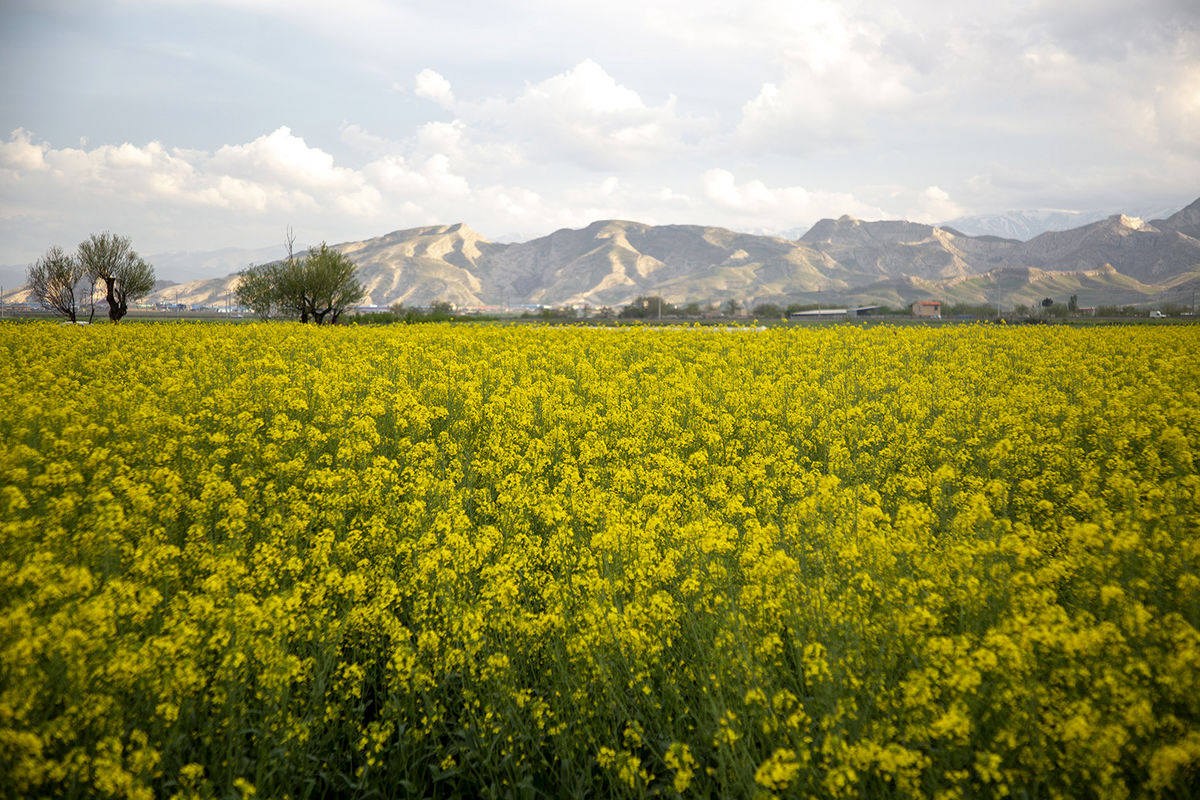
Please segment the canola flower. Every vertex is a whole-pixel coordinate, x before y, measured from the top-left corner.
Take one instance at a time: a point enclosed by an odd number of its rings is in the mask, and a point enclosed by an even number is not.
[[[1196,328],[826,328],[723,335],[684,330],[455,327],[309,329],[292,325],[75,327],[0,325],[0,797],[740,796],[747,797],[1192,797],[1200,781],[1200,333]]]

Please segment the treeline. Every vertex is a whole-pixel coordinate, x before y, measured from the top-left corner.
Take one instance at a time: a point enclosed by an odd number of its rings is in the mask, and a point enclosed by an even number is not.
[[[630,304],[620,310],[617,315],[620,319],[640,319],[670,317],[698,318],[714,314],[712,305],[703,306],[699,303],[693,302],[680,306],[671,303],[658,296],[639,296]]]
[[[385,311],[359,312],[354,320],[361,324],[412,324],[436,322],[445,322],[464,319],[464,315],[456,314],[454,305],[449,302],[439,301],[428,307],[407,307],[402,303],[395,303]],[[471,314],[469,320],[484,321],[500,319],[494,316]]]

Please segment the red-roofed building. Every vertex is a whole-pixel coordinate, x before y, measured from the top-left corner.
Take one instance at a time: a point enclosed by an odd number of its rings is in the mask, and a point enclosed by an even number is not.
[[[918,301],[911,304],[910,308],[914,317],[941,318],[941,305],[940,301]]]

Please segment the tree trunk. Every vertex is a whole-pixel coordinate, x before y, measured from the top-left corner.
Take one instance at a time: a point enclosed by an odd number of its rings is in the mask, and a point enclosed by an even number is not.
[[[108,304],[108,314],[110,319],[114,324],[119,322],[122,317],[127,313],[127,304],[123,294],[118,298],[115,288],[115,278],[111,277],[101,276],[106,285],[106,300]]]

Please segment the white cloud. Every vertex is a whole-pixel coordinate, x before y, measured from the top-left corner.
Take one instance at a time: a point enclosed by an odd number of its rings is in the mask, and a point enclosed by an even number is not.
[[[525,152],[518,142],[497,137],[489,137],[474,130],[460,119],[449,122],[431,122],[423,124],[417,131],[414,150],[421,155],[444,155],[455,168],[473,174],[501,174],[528,163]]]
[[[414,92],[418,96],[429,99],[446,109],[453,110],[455,103],[455,98],[449,81],[440,74],[430,69],[425,69],[416,75]]]
[[[552,156],[595,169],[609,169],[615,166],[642,163],[658,155],[686,147],[683,134],[697,124],[679,116],[673,95],[660,106],[647,105],[638,92],[620,84],[593,60],[584,60],[570,70],[534,84],[527,84],[523,92],[513,99],[495,98],[479,103],[458,103],[459,118],[474,130],[496,129],[511,140],[519,141],[527,151],[536,152],[541,160]]]
[[[803,155],[823,150],[868,151],[878,146],[914,150],[914,145],[937,137],[960,155],[980,151],[979,132],[1013,136],[1005,148],[1008,159],[1019,160],[1026,142],[1037,138],[1044,153],[1059,149],[1083,159],[1074,142],[1088,140],[1088,167],[1110,161],[1133,132],[1148,143],[1195,154],[1188,76],[1200,58],[1200,5],[1179,0],[1150,0],[1136,5],[1114,0],[1059,0],[1033,3],[1002,0],[982,6],[957,7],[920,0],[904,0],[880,8],[879,4],[754,0],[732,7],[699,0],[689,14],[674,6],[649,12],[659,31],[695,47],[757,59],[760,81],[742,104],[732,146],[748,152]]]
[[[9,169],[16,171],[37,171],[48,169],[44,156],[47,146],[33,143],[31,133],[23,129],[18,128],[12,134],[8,142],[0,142],[0,168]]]
[[[407,163],[401,156],[389,156],[369,164],[363,170],[363,176],[382,192],[390,196],[417,197],[422,199],[441,200],[464,197],[470,192],[470,186],[465,178],[452,172],[447,157],[436,154],[419,165]]]
[[[216,171],[272,183],[297,185],[308,189],[321,190],[354,188],[357,180],[352,170],[335,166],[333,156],[319,149],[309,147],[302,138],[293,135],[289,128],[281,127],[269,134],[244,145],[227,145],[220,148],[211,158],[211,168]]]
[[[811,191],[800,186],[770,187],[760,180],[751,180],[738,183],[733,173],[724,169],[709,169],[700,176],[702,195],[711,208],[745,228],[758,230],[767,229],[783,230],[807,226],[821,218],[845,214],[867,218],[880,218],[886,215],[881,209],[859,200],[851,193]]]
[[[887,27],[872,19],[853,17],[838,4],[818,3],[803,7],[803,13],[788,14],[773,6],[779,23],[771,35],[776,42],[780,75],[775,79],[763,83],[757,94],[743,105],[736,135],[740,144],[753,150],[800,153],[831,146],[843,146],[863,139],[872,133],[879,114],[911,107],[920,92],[918,66],[929,67],[907,56],[912,49],[910,25],[893,17]]]
[[[736,227],[748,230],[782,231],[808,227],[821,218],[836,218],[846,214],[863,220],[902,219],[930,223],[941,222],[964,214],[964,208],[952,199],[949,193],[936,185],[914,190],[899,186],[864,186],[853,192],[813,191],[800,186],[770,186],[760,180],[738,181],[732,172],[718,168],[705,171],[700,177],[701,195],[714,212],[723,214],[726,220],[733,220]]]
[[[0,190],[0,238],[32,257],[53,242],[76,242],[92,231],[108,228],[131,236],[142,252],[214,248],[233,245],[258,246],[275,238],[280,229],[290,224],[307,239],[337,241],[377,235],[400,227],[461,221],[496,232],[520,231],[535,236],[553,227],[587,224],[596,208],[580,196],[572,198],[573,206],[563,201],[569,193],[549,197],[525,184],[475,184],[455,166],[455,160],[471,161],[470,144],[458,142],[454,125],[427,131],[420,143],[425,149],[446,143],[449,153],[422,151],[384,153],[357,169],[339,165],[329,153],[311,146],[284,127],[246,143],[226,145],[213,152],[164,148],[160,143],[107,145],[90,149],[56,148],[19,129],[0,145],[0,167],[8,178]],[[619,184],[613,179],[603,182],[615,205],[603,207],[610,212],[620,205]],[[352,135],[372,139],[365,130],[354,126]]]
[[[399,227],[461,221],[495,234],[515,231],[531,237],[561,226],[581,227],[596,219],[617,217],[652,222],[718,221],[733,227],[791,227],[824,213],[864,210],[852,197],[808,192],[798,187],[769,188],[760,182],[737,183],[729,172],[714,170],[704,176],[699,196],[662,183],[647,183],[612,172],[594,180],[536,187],[511,174],[506,181],[475,183],[455,163],[471,163],[471,141],[462,141],[460,125],[446,122],[428,130],[404,153],[384,153],[356,169],[340,165],[334,157],[283,127],[245,143],[224,145],[213,153],[164,147],[161,143],[104,145],[88,149],[56,148],[23,131],[14,132],[0,150],[11,178],[0,192],[0,232],[36,253],[55,241],[78,241],[93,230],[112,229],[132,236],[142,252],[261,245],[290,224],[307,239],[340,241],[376,235]],[[372,136],[361,128],[353,128],[354,136]]]
[[[919,193],[914,204],[910,208],[909,213],[901,215],[908,219],[930,223],[937,223],[960,216],[964,213],[964,208],[952,200],[949,193],[937,186],[929,186]]]
[[[517,144],[473,130],[460,119],[447,122],[435,121],[422,124],[408,141],[393,140],[376,134],[357,124],[343,124],[340,130],[340,139],[354,151],[375,157],[408,155],[409,159],[422,160],[436,156],[444,157],[452,169],[461,173],[478,175],[499,174],[527,164],[524,152]]]
[[[1193,65],[1178,71],[1170,82],[1164,81],[1155,86],[1152,96],[1152,115],[1156,140],[1176,153],[1200,160],[1200,66]]]
[[[385,171],[356,170],[336,165],[332,156],[282,128],[247,143],[223,146],[214,153],[164,148],[160,143],[105,145],[89,149],[55,148],[45,143],[35,143],[28,133],[17,130],[0,148],[9,177],[0,195],[0,225],[7,231],[19,217],[33,215],[43,220],[43,230],[22,230],[21,237],[63,238],[57,231],[67,227],[69,239],[84,235],[90,230],[140,228],[138,240],[150,239],[151,245],[139,244],[140,249],[175,249],[198,246],[197,238],[217,247],[230,243],[220,238],[240,228],[261,227],[265,220],[273,228],[291,221],[334,230],[357,218],[378,221],[403,199],[395,196],[409,186],[462,195],[464,179],[447,175],[444,167],[433,160],[422,169],[411,170],[420,180],[404,183]],[[29,156],[31,149],[43,155],[40,168]],[[204,230],[205,221],[215,227]]]

